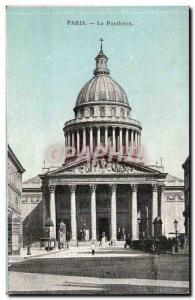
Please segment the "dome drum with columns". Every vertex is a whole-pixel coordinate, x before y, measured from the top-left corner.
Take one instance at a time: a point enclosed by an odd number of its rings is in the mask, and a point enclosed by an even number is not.
[[[88,147],[91,155],[99,148],[103,147],[104,148],[112,147],[113,153],[121,153],[122,155],[126,155],[131,152],[133,159],[141,160],[139,149],[141,146],[141,125],[138,121],[131,118],[131,108],[129,104],[127,96],[122,87],[111,78],[109,69],[107,67],[107,63],[108,59],[103,52],[102,47],[96,59],[96,68],[94,71],[94,77],[86,83],[79,93],[74,110],[75,114],[75,119],[66,122],[64,127],[65,145],[66,148],[74,148],[75,150],[66,157],[66,161],[85,152]]]

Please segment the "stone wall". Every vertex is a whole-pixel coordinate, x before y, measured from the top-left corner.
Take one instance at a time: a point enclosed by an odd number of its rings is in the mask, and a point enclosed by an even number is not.
[[[8,212],[8,254],[20,254],[20,250],[22,243],[22,223],[21,212],[22,178],[22,174],[24,171],[11,149],[8,146],[8,151],[7,172],[8,188],[7,192]]]
[[[41,193],[37,193],[37,192],[33,193],[32,191],[30,192],[24,192],[22,198],[22,207],[23,229],[23,245],[25,246],[30,243],[39,242],[41,237],[44,235],[43,228],[43,204],[41,196],[42,196]]]
[[[165,191],[165,231],[163,234],[168,237],[174,237],[175,235],[175,229],[174,224],[175,218],[178,222],[178,230],[177,228],[178,233],[185,233],[184,221],[185,221],[183,214],[185,208],[184,196],[183,191],[179,190],[171,190]]]

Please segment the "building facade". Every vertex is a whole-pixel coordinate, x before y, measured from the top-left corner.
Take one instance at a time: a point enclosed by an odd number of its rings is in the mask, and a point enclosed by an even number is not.
[[[142,159],[142,148],[141,137],[142,127],[139,121],[131,118],[131,108],[123,88],[111,78],[107,63],[108,59],[103,52],[102,47],[96,59],[96,67],[92,79],[87,82],[79,93],[74,110],[75,118],[65,123],[64,130],[66,156],[62,166],[54,170],[47,169],[45,173],[39,175],[42,182],[43,224],[49,216],[54,225],[50,236],[56,238],[61,220],[66,224],[67,238],[74,243],[83,237],[82,233],[87,232],[85,240],[99,241],[104,235],[109,240],[116,241],[128,236],[133,240],[144,238],[150,238],[155,235],[162,234],[169,236],[174,229],[174,221],[177,215],[181,227],[180,231],[185,230],[182,226],[183,220],[182,214],[184,205],[183,192],[183,181],[170,176],[163,170],[145,165]],[[169,213],[170,207],[174,214]]]
[[[42,198],[41,181],[38,175],[30,180],[26,180],[22,185],[22,220],[23,244],[24,246],[35,243],[40,240],[40,237],[44,236],[43,225],[43,217]]]
[[[21,205],[22,191],[22,175],[25,171],[21,164],[8,144],[7,168],[7,193],[8,199],[7,203],[8,211],[8,254],[20,254],[20,248],[22,244],[22,209]]]
[[[190,157],[188,156],[186,160],[182,166],[184,170],[184,185],[185,203],[185,209],[184,213],[185,221],[185,231],[186,241],[187,245],[189,243],[190,227]]]
[[[183,208],[184,210],[184,191],[183,180],[177,178],[169,174],[168,174],[166,179],[164,192],[165,210],[164,214],[165,216],[164,222],[165,222],[164,230],[163,235],[164,235],[168,237],[174,237],[175,235],[175,229],[174,222],[176,219],[178,223],[178,227],[177,230],[179,235],[184,233],[185,230],[184,225]]]

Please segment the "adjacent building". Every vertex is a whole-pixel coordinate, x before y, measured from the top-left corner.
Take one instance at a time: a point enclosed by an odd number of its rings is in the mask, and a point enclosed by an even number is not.
[[[8,209],[8,254],[20,254],[20,248],[22,244],[22,213],[21,209],[22,187],[22,175],[25,170],[8,144],[7,170],[7,193],[8,199],[7,203]]]
[[[185,221],[185,233],[187,245],[189,241],[190,227],[190,171],[190,157],[188,156],[186,160],[182,166],[184,170],[184,184],[185,202],[185,209],[184,213]]]
[[[42,211],[43,213],[42,202],[42,198],[41,181],[38,175],[37,177],[32,178],[29,180],[24,181],[22,185],[22,217],[23,221],[22,225],[23,233],[23,245],[26,246],[26,245],[35,243],[40,240],[40,236],[41,237],[44,235],[43,228],[43,218]]]
[[[184,181],[169,174],[168,173],[166,180],[166,182],[164,192],[165,209],[164,214],[165,217],[164,222],[165,222],[163,235],[167,236],[168,237],[174,237],[175,235],[175,229],[174,222],[175,220],[179,223],[178,224],[177,228],[178,234],[184,234],[185,230],[184,225],[184,219],[183,215],[184,205],[185,204],[184,199]]]

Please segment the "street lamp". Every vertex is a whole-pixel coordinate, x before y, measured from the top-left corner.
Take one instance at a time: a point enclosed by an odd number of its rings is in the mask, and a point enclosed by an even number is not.
[[[26,224],[26,228],[27,238],[27,244],[28,242],[27,247],[27,255],[31,255],[30,242],[31,244],[30,233],[29,224]]]
[[[178,230],[177,232],[178,225],[178,222],[175,218],[174,224],[175,230],[175,252],[178,253],[177,237]]]

